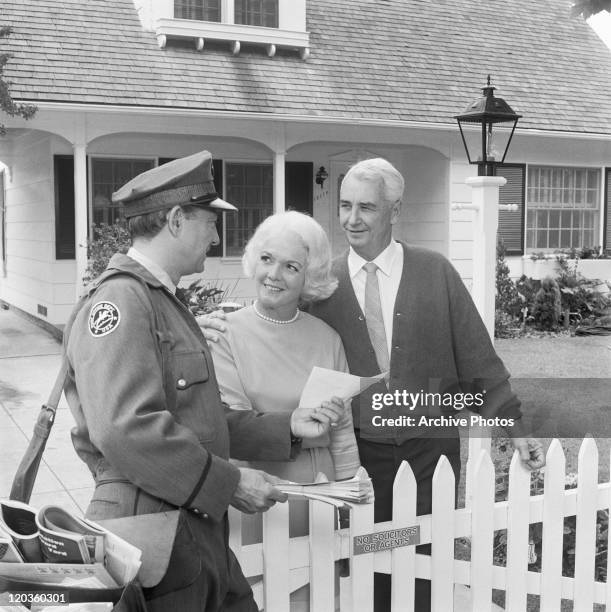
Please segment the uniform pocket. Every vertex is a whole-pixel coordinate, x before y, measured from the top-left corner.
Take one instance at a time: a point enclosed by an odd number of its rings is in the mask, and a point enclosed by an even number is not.
[[[205,355],[202,351],[189,351],[187,352],[176,352],[172,353],[172,363],[173,381],[177,390],[186,390],[196,384],[206,382],[209,378],[209,371]]]

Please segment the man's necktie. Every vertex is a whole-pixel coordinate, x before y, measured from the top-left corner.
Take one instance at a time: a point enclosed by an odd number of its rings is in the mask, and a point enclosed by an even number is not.
[[[369,262],[362,267],[367,273],[365,289],[365,314],[366,322],[371,342],[375,352],[380,371],[383,372],[388,371],[390,363],[386,335],[383,319],[378,280],[376,273],[378,267],[374,262]]]

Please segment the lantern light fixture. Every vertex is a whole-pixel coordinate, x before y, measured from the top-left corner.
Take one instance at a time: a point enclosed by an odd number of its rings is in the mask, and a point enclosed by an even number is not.
[[[325,181],[328,177],[328,173],[325,168],[324,166],[320,166],[316,174],[315,179],[315,183],[319,185],[322,189]]]
[[[518,121],[522,116],[515,113],[509,105],[502,99],[494,96],[495,87],[491,86],[491,79],[489,74],[487,80],[487,86],[482,89],[483,95],[472,102],[462,114],[455,116],[458,124],[469,163],[478,165],[478,176],[493,176],[495,172],[494,168],[504,162]],[[467,124],[479,124],[481,128],[481,138],[479,144],[466,136],[463,128]],[[501,130],[495,129],[502,124],[511,124],[511,131],[508,126],[502,126]]]

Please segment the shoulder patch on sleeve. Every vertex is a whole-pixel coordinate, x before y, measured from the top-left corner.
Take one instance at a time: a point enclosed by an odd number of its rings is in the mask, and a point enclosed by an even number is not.
[[[100,337],[111,333],[118,327],[120,320],[120,312],[118,308],[114,303],[107,301],[101,301],[93,305],[90,311],[88,322],[89,332],[95,337]]]

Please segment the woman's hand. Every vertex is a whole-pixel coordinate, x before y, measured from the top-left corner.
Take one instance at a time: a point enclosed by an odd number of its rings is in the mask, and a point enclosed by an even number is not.
[[[345,408],[343,400],[334,396],[331,400],[324,402],[318,407],[313,408],[309,407],[300,406],[291,414],[291,430],[294,436],[301,438],[314,438],[328,432],[330,428],[336,426]]]
[[[201,329],[207,341],[218,342],[219,338],[218,332],[222,333],[226,331],[226,327],[223,323],[226,317],[224,310],[218,310],[211,313],[195,317],[197,322]]]

